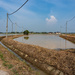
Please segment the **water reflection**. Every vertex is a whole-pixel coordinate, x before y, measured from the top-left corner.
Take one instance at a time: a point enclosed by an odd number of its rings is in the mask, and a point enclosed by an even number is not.
[[[28,40],[30,38],[28,37],[24,37],[24,39]]]
[[[51,49],[60,49],[71,48],[75,48],[75,44],[72,43],[64,39],[59,37],[60,36],[54,35],[49,35],[45,34],[47,35],[43,34],[45,35],[39,34],[35,34],[33,35],[25,36],[14,39],[15,40],[20,42],[29,44],[36,45],[46,48]],[[27,38],[24,39],[24,37],[30,37],[28,38],[26,39],[28,40],[24,40]]]

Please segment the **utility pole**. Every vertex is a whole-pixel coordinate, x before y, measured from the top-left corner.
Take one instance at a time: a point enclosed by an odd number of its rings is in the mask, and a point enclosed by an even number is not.
[[[15,34],[17,34],[17,24],[15,22]]]
[[[6,39],[8,36],[8,12],[7,14],[7,20],[6,31]]]
[[[23,33],[23,25],[22,27],[22,35]]]
[[[67,33],[67,23],[71,21],[75,18],[75,15],[73,18],[67,21],[66,22],[66,35]]]
[[[67,33],[67,20],[66,22],[66,35]]]
[[[12,33],[13,31],[13,22],[12,24]]]
[[[67,37],[67,22],[69,21],[66,21],[66,36],[64,37]],[[65,39],[65,50],[67,45],[67,44]]]
[[[61,25],[60,27],[60,34],[61,32]]]
[[[13,36],[13,22],[12,24],[12,38]]]

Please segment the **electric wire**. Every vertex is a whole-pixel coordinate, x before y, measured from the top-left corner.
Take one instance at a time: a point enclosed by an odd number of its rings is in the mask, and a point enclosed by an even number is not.
[[[16,24],[16,26],[23,29],[25,28],[19,26],[18,24],[17,26],[17,23],[13,23],[11,19],[8,17],[8,18],[12,24]]]
[[[21,28],[19,25],[18,26],[16,22],[15,24],[20,28]]]
[[[18,23],[15,23],[18,27],[24,29],[24,28],[19,26],[19,25],[16,24]]]
[[[67,21],[68,22],[74,19],[75,17],[75,15],[73,18]]]
[[[24,4],[15,11],[10,14],[7,15],[11,15],[15,13],[23,7],[28,1],[28,0],[24,3]]]
[[[12,24],[14,24],[9,17],[8,18]]]

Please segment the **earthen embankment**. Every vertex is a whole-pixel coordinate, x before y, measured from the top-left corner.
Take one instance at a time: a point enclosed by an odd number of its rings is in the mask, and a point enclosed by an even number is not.
[[[69,35],[61,35],[59,36],[75,44],[75,36]]]
[[[4,36],[0,36],[0,41],[4,38],[6,37]]]
[[[12,50],[19,55],[24,59],[28,61],[34,65],[35,66],[39,68],[49,74],[58,75],[62,75],[60,74],[65,75],[74,75],[75,73],[75,62],[74,64],[75,60],[75,54],[73,53],[72,53],[65,51],[60,51],[52,50],[44,48],[37,46],[25,44],[15,41],[12,39],[8,38],[4,38],[1,42],[4,44]]]

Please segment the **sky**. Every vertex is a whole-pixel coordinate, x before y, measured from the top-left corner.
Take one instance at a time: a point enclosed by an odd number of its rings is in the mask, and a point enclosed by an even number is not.
[[[14,24],[13,27],[13,31],[17,30],[18,31],[27,30],[37,32],[57,32],[57,31],[61,32],[65,32],[66,30],[66,21],[68,21],[67,26],[67,32],[75,32],[75,17],[73,20],[69,21],[71,19],[75,16],[75,0],[29,0],[21,9],[12,15],[9,15],[10,18]],[[26,0],[0,0],[0,32],[6,32],[7,15],[7,13],[9,14],[13,12],[19,8]],[[11,32],[12,30],[12,22],[11,24],[10,20],[8,20],[8,31]],[[16,23],[19,26],[21,27],[16,27],[15,24]],[[22,28],[23,26],[23,30]]]

